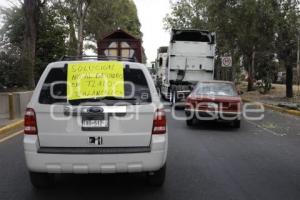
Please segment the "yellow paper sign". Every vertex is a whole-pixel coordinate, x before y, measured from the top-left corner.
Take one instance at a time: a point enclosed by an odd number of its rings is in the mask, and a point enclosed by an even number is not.
[[[72,63],[68,64],[67,75],[67,99],[70,100],[93,98],[109,96],[120,97],[124,97],[124,78],[123,65],[121,62],[113,61],[108,61],[106,62],[84,62]]]

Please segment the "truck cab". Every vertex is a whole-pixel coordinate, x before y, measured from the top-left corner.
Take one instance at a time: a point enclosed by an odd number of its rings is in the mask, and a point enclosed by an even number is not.
[[[216,38],[215,34],[207,31],[193,30],[183,30],[173,29],[172,31],[171,38],[168,50],[168,63],[164,81],[163,82],[161,90],[162,91],[162,95],[172,103],[184,101],[186,96],[190,93],[194,85],[199,81],[213,80],[214,74],[214,63],[216,44]]]

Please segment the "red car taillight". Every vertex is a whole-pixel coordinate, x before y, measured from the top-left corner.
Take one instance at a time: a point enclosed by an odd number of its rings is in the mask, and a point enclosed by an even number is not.
[[[24,134],[29,135],[37,135],[38,131],[37,132],[37,127],[35,111],[31,108],[27,108],[25,113],[24,122]]]
[[[165,113],[163,109],[158,109],[155,113],[153,121],[153,127],[152,134],[165,134],[166,132],[166,117]]]

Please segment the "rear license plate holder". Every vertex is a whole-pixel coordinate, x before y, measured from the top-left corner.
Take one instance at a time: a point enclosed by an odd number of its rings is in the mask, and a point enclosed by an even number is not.
[[[97,116],[82,116],[82,123],[81,127],[82,131],[108,131],[109,129],[109,119],[108,115],[99,115]]]

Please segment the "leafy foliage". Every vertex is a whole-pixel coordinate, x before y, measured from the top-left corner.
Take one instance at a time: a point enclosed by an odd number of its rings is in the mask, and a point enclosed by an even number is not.
[[[68,37],[67,30],[66,26],[63,25],[54,10],[46,8],[42,10],[42,14],[40,19],[38,36],[37,40],[36,59],[36,65],[35,70],[37,78],[40,77],[45,68],[49,63],[59,59],[61,56],[66,54],[67,49],[66,42],[66,38]]]
[[[242,57],[245,66],[249,74],[250,78],[264,79],[266,74],[274,74],[276,70],[274,61],[278,58],[281,63],[282,61],[288,70],[296,60],[295,55],[296,45],[295,41],[299,32],[299,6],[299,2],[295,0],[197,0],[180,0],[172,5],[172,10],[171,14],[167,15],[164,20],[166,29],[175,28],[185,28],[206,29],[216,32],[218,40],[217,51],[218,57],[227,54],[232,55],[236,64],[235,68],[238,68],[239,60]],[[252,89],[252,82],[249,78],[249,89]],[[268,77],[269,81],[273,77]],[[288,80],[292,80],[291,76]],[[290,85],[293,83],[286,83]]]
[[[11,7],[9,8],[1,8],[1,14],[3,26],[1,27],[0,32],[1,43],[3,50],[6,45],[12,45],[21,49],[23,40],[23,34],[25,27],[25,22],[23,9],[22,9],[18,7]]]
[[[0,92],[6,88],[21,87],[23,84],[20,79],[17,78],[21,75],[19,74],[20,58],[20,49],[17,48],[11,45],[6,45],[6,51],[4,51],[0,52],[0,72],[4,72],[0,74]]]
[[[83,39],[91,40],[96,42],[105,34],[118,28],[122,28],[135,36],[141,38],[142,34],[140,30],[141,25],[138,18],[136,6],[132,0],[45,0],[44,1],[38,0],[39,10],[35,53],[34,65],[35,82],[38,80],[48,63],[58,60],[62,55],[78,55],[78,53],[83,46]],[[3,24],[0,30],[0,87],[20,87],[27,86],[30,81],[27,82],[28,77],[24,76],[27,69],[20,61],[25,39],[24,35],[26,28],[26,22],[24,10],[24,5],[22,4],[0,10],[0,14]]]
[[[23,69],[20,60],[21,53],[23,45],[25,23],[23,9],[20,7],[12,7],[2,12],[2,20],[4,24],[1,29],[1,49],[2,55],[0,58],[0,62],[7,63],[11,63],[11,71],[7,65],[3,65],[3,70],[0,70],[5,73],[6,78],[0,83],[5,86],[11,86],[12,81],[17,86],[21,87],[25,84],[23,81],[19,82],[18,80],[22,80],[24,78]],[[68,37],[66,27],[61,22],[59,17],[57,17],[57,13],[49,7],[44,7],[41,11],[39,22],[36,53],[35,74],[36,82],[48,63],[57,60],[66,53],[67,49],[65,42]],[[15,62],[11,61],[15,59]]]
[[[91,39],[95,41],[99,40],[106,34],[120,28],[128,32],[137,37],[141,38],[142,36],[140,29],[141,26],[137,14],[137,10],[135,5],[132,0],[113,0],[115,1],[107,0],[101,0],[99,1],[92,1],[90,10],[87,15],[85,26],[85,30],[87,35]]]
[[[171,14],[167,14],[167,15],[164,20],[164,24],[167,29],[176,28],[174,29],[181,28],[195,28],[206,29],[208,25],[207,20],[207,14],[206,10],[209,0],[181,0],[174,3],[172,3],[172,10]]]

